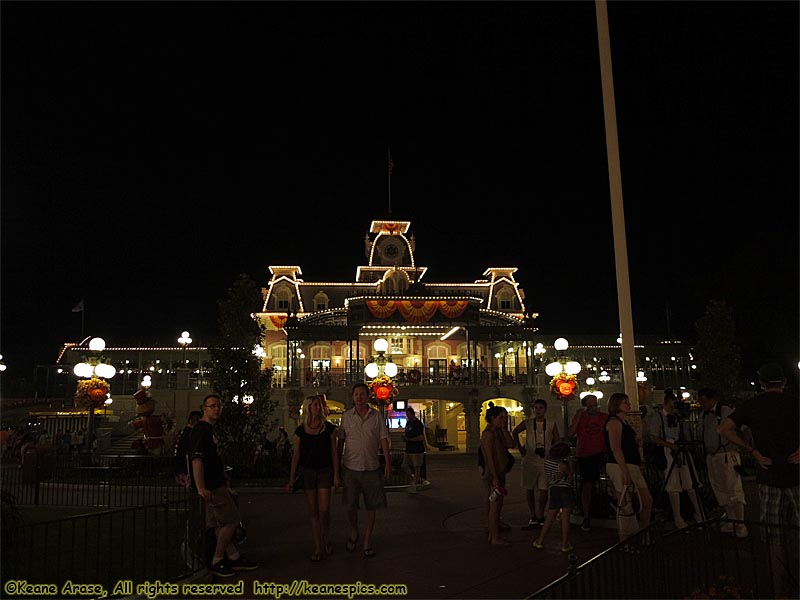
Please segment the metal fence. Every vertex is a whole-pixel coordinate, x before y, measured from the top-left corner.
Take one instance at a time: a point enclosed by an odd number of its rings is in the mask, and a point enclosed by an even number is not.
[[[41,453],[35,459],[24,464],[3,464],[0,475],[3,491],[13,496],[18,505],[84,506],[99,508],[110,508],[151,505],[180,500],[194,493],[176,483],[173,474],[174,458],[166,456],[157,457],[136,455],[61,455]],[[287,482],[290,470],[291,452],[281,454],[273,453],[247,462],[230,465],[233,487],[280,487]],[[402,486],[407,484],[407,474],[402,470],[403,450],[390,450],[392,472],[386,484],[390,486]],[[427,478],[426,465],[424,461],[421,472],[423,478]]]
[[[135,455],[117,456],[88,454],[80,455],[59,455],[42,453],[36,455],[35,459],[23,464],[4,464],[0,472],[3,491],[12,495],[18,505],[51,505],[102,507],[106,508],[149,505],[185,499],[189,490],[176,484],[172,473],[174,459],[170,457],[152,457]]]
[[[109,597],[132,596],[138,584],[148,581],[176,581],[205,569],[203,546],[203,501],[197,495],[161,504],[99,512],[45,522],[25,523],[23,519],[4,519],[2,533],[2,554],[1,589],[11,595],[27,595],[19,582],[34,582],[39,588],[38,596],[62,597],[64,583],[101,585]],[[102,597],[102,593],[85,593],[81,596]],[[3,510],[12,510],[6,505]]]
[[[773,582],[776,569],[762,536],[768,526],[748,522],[749,536],[741,539],[720,530],[723,525],[738,522],[716,519],[665,534],[663,524],[658,523],[623,542],[617,544],[582,565],[571,564],[567,573],[529,597],[554,599],[609,598],[697,598],[720,597],[763,598],[787,597],[776,593]],[[798,528],[786,528],[788,563],[791,570],[790,579],[796,593],[798,572]]]

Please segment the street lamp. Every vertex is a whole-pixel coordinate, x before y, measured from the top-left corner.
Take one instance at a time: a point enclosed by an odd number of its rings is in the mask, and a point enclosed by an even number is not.
[[[370,361],[365,367],[365,373],[367,377],[372,379],[370,386],[377,399],[385,403],[395,393],[395,386],[392,378],[397,375],[398,370],[397,365],[391,360],[391,355],[387,356],[388,344],[387,340],[378,337],[373,343],[373,347],[377,355],[376,357],[370,357]]]
[[[188,331],[183,331],[180,338],[177,339],[178,343],[182,346],[183,350],[183,367],[185,368],[187,363],[186,360],[186,347],[192,343],[192,339]]]
[[[588,391],[584,391],[579,394],[580,399],[583,400],[584,397],[588,395],[594,395],[598,400],[602,399],[604,395],[602,391],[594,389],[595,381],[594,377],[588,377],[585,381],[586,385],[590,387]]]
[[[577,389],[577,374],[581,372],[581,367],[580,363],[568,359],[563,354],[569,347],[568,341],[564,338],[557,338],[554,343],[554,347],[557,351],[557,355],[556,359],[545,367],[545,372],[553,378],[550,384],[551,390],[562,402],[562,413],[564,425],[564,432],[568,431],[568,409],[567,405],[570,399],[574,396]]]
[[[95,410],[104,404],[106,400],[110,398],[110,386],[106,380],[114,377],[117,369],[106,361],[100,354],[105,348],[105,341],[101,338],[97,337],[91,339],[89,343],[89,350],[95,354],[88,357],[83,357],[83,361],[74,366],[73,373],[79,378],[74,399],[79,406],[86,406],[88,410],[87,437],[89,449],[94,449],[95,429]]]

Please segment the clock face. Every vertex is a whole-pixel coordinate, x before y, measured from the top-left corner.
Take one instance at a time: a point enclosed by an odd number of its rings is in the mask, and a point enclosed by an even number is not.
[[[384,256],[388,258],[393,259],[398,256],[399,250],[397,246],[393,244],[388,244],[384,249]]]

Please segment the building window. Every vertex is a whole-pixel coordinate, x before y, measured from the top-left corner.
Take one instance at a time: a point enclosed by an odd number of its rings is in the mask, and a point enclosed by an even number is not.
[[[324,292],[320,292],[315,295],[314,299],[314,303],[315,311],[323,311],[328,309],[329,305],[329,297]]]

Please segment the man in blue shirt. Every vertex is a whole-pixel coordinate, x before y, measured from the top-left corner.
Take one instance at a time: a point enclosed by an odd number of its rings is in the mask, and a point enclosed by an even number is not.
[[[406,408],[407,423],[405,427],[405,437],[406,447],[402,467],[411,477],[408,489],[409,493],[417,493],[417,486],[423,483],[421,476],[421,469],[424,459],[425,446],[424,429],[424,425],[417,417],[414,409],[410,406]]]

